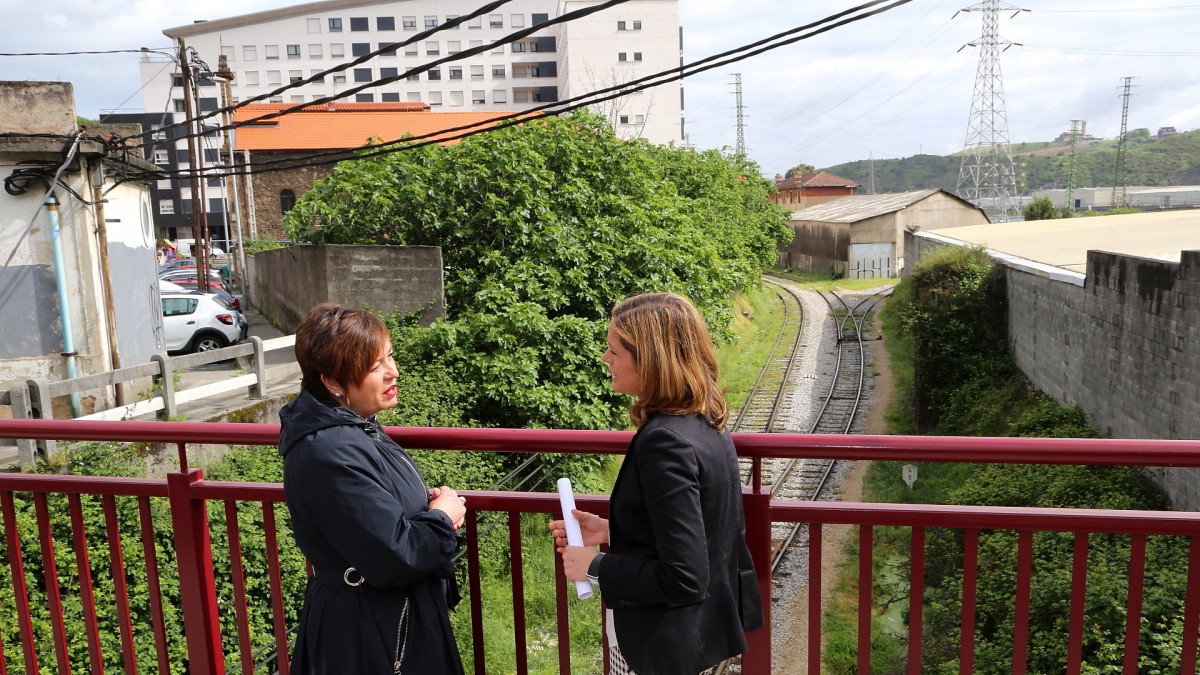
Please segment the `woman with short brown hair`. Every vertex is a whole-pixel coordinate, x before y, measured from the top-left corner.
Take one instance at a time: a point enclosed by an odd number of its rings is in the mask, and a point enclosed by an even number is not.
[[[410,456],[386,434],[374,415],[397,404],[397,372],[387,328],[379,318],[365,310],[324,303],[312,309],[297,329],[295,351],[302,373],[301,394],[281,411],[280,451],[284,458],[284,489],[296,541],[315,571],[308,583],[293,654],[292,672],[303,674],[378,673],[462,674],[462,668],[447,612],[457,597],[452,559],[465,514],[464,499],[447,487],[428,489]]]

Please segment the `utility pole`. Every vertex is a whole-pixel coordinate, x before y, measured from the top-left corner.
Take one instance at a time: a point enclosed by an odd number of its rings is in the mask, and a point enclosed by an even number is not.
[[[233,227],[236,250],[229,251],[244,298],[248,297],[246,290],[247,279],[241,222],[241,213],[238,190],[238,176],[233,173],[235,163],[233,128],[232,130],[233,115],[230,110],[223,113],[222,126],[226,127],[224,132],[223,155],[228,158],[228,172],[225,178],[226,196],[232,191],[232,209],[228,216]],[[228,109],[232,104],[231,84],[236,75],[228,68],[226,55],[221,54],[218,61],[218,69],[215,74],[221,81],[221,108]]]
[[[1111,203],[1109,207],[1114,208],[1126,206],[1126,155],[1128,110],[1131,91],[1131,85],[1132,77],[1123,77],[1123,100],[1120,130],[1116,160]]]
[[[968,46],[979,47],[979,57],[971,109],[956,192],[962,197],[985,209],[994,222],[1007,222],[1016,209],[1015,169],[1008,140],[1008,128],[999,55],[1015,44],[1000,37],[998,33],[998,14],[1000,9],[1012,10],[1015,14],[1025,10],[994,0],[985,0],[959,12],[981,11],[983,15],[983,33],[980,38],[961,47],[959,51]]]
[[[740,73],[735,73],[734,76],[736,120],[736,132],[735,153],[739,155],[745,156],[746,152],[744,133],[744,111],[742,95],[742,82]]]
[[[1077,165],[1076,152],[1076,144],[1080,132],[1082,120],[1071,120],[1072,125],[1070,133],[1070,148],[1068,164],[1068,178],[1064,211],[1068,214],[1074,214],[1074,207],[1073,192],[1076,186],[1076,169]]]
[[[178,55],[181,73],[185,114],[187,123],[186,130],[189,158],[193,219],[193,254],[196,260],[198,290],[204,293],[209,293],[207,249],[207,221],[201,186],[200,163],[197,151],[197,136],[195,132],[199,125],[195,122],[192,98],[192,73],[188,51],[182,38],[178,40],[179,50]]]

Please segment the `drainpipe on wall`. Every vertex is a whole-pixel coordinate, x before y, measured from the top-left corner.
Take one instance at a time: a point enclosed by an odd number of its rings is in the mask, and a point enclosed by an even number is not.
[[[63,355],[66,359],[67,379],[74,379],[76,375],[76,354],[74,349],[70,315],[70,307],[66,284],[66,277],[62,253],[58,201],[52,193],[47,199],[47,210],[50,224],[52,251],[61,328],[63,337]],[[70,399],[73,418],[82,416],[79,393],[71,392]],[[42,411],[43,416],[52,416],[52,411]]]
[[[113,295],[112,282],[104,207],[106,200],[103,193],[104,176],[102,160],[96,159],[94,164],[93,187],[93,197],[97,227],[98,244],[101,269],[101,283],[105,306],[105,313],[110,356],[110,370],[117,370],[121,368],[118,343],[118,334],[115,313],[115,303]],[[118,407],[125,406],[123,384],[113,384],[115,402]]]

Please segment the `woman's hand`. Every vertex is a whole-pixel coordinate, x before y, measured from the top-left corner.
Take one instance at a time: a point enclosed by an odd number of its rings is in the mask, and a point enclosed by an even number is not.
[[[447,514],[456,530],[463,526],[466,512],[465,503],[465,497],[460,497],[456,491],[445,486],[430,489],[430,498],[429,509],[434,510],[440,510]]]
[[[609,540],[609,534],[608,521],[594,514],[573,509],[572,513],[579,522],[584,546],[589,547],[607,544]],[[554,539],[557,551],[563,553],[568,545],[564,520],[556,520],[550,522],[548,526]]]
[[[571,581],[589,581],[587,573],[592,561],[599,553],[593,548],[568,546],[557,549],[562,553],[565,577]]]

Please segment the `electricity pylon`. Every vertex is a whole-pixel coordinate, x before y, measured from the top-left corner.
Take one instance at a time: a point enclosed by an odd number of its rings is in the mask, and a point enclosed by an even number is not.
[[[744,133],[744,124],[741,73],[734,73],[734,77],[736,120],[736,132],[735,153],[739,155],[745,156],[746,152]]]
[[[1123,100],[1120,132],[1117,151],[1111,202],[1109,207],[1114,208],[1126,206],[1126,182],[1127,182],[1125,161],[1127,137],[1127,121],[1132,77],[1123,77]]]
[[[1074,207],[1073,192],[1076,186],[1076,143],[1081,131],[1080,127],[1082,120],[1071,120],[1072,124],[1070,135],[1070,149],[1068,167],[1068,180],[1066,192],[1066,201],[1064,207],[1065,212],[1069,214],[1074,214]]]
[[[998,36],[998,13],[1000,9],[1011,10],[1016,14],[1025,10],[994,0],[985,0],[959,12],[981,11],[983,15],[983,35],[965,46],[979,47],[979,57],[971,111],[964,146],[964,151],[956,191],[960,196],[985,209],[993,222],[1005,222],[1017,211],[1015,170],[1008,139],[1008,130],[999,55],[1015,44]]]

